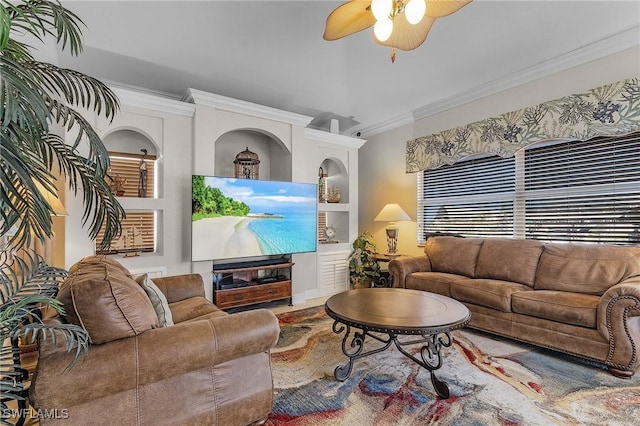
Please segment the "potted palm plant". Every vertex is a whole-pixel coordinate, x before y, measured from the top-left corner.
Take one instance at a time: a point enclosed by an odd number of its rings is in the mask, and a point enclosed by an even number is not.
[[[372,282],[375,282],[380,276],[380,267],[377,261],[374,257],[377,251],[375,243],[372,240],[372,235],[365,231],[355,239],[352,245],[353,249],[348,258],[349,271],[350,275],[350,283],[352,288],[356,288],[371,287]]]
[[[5,423],[6,401],[23,399],[23,387],[21,381],[20,357],[16,355],[15,343],[19,337],[29,336],[33,341],[41,335],[52,338],[65,338],[67,350],[75,350],[75,360],[88,346],[89,338],[82,328],[70,325],[46,325],[41,321],[40,308],[49,306],[62,314],[62,307],[55,298],[58,286],[66,275],[66,271],[46,265],[41,258],[29,249],[37,238],[42,241],[52,236],[52,208],[38,187],[53,193],[56,177],[64,178],[70,190],[81,196],[84,204],[83,222],[94,240],[103,226],[105,231],[104,247],[120,233],[124,212],[104,179],[109,166],[108,153],[98,134],[78,110],[89,109],[112,120],[119,108],[116,95],[101,82],[82,73],[39,61],[34,57],[32,43],[54,39],[61,49],[76,55],[82,51],[81,19],[57,2],[45,0],[0,1],[0,181],[0,327],[0,409],[3,414],[0,423]],[[75,135],[74,140],[67,143],[64,130]]]

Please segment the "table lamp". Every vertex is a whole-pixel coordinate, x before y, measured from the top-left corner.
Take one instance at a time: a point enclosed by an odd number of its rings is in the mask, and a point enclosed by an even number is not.
[[[395,204],[386,204],[380,212],[374,219],[374,221],[382,221],[389,222],[389,224],[386,228],[386,232],[388,248],[388,255],[393,256],[398,256],[397,251],[397,241],[399,230],[395,225],[395,222],[400,221],[406,221],[411,219],[408,215],[399,205],[394,203]]]

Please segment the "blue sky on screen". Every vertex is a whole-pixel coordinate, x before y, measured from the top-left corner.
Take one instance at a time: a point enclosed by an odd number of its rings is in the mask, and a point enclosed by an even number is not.
[[[309,212],[315,212],[317,201],[317,186],[313,184],[306,184],[286,182],[213,177],[205,177],[205,185],[220,189],[225,196],[241,201],[250,206],[252,213],[280,213],[288,211]]]

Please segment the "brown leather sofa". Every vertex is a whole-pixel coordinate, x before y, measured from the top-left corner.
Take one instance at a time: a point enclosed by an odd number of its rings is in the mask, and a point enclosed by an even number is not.
[[[640,247],[634,246],[625,247],[590,244],[546,244],[532,240],[493,238],[462,238],[439,236],[428,239],[422,256],[397,258],[389,263],[394,286],[433,292],[451,297],[464,303],[472,311],[471,327],[602,363],[617,377],[632,377],[640,364]]]
[[[68,322],[83,326],[93,340],[88,351],[72,368],[67,368],[73,356],[65,350],[63,339],[40,341],[38,362],[30,390],[30,402],[41,413],[40,424],[91,425],[238,425],[261,424],[272,410],[273,387],[269,350],[278,342],[279,323],[272,311],[261,309],[231,314],[223,312],[205,298],[202,277],[196,274],[157,278],[153,278],[157,295],[150,295],[141,284],[149,284],[147,276],[135,280],[120,263],[104,256],[92,256],[71,267],[69,277],[61,287],[58,296],[66,310],[66,318],[48,318],[49,322]]]

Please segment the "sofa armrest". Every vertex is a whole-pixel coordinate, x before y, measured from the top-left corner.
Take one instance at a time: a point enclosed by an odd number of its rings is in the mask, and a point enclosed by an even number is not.
[[[116,393],[129,391],[148,384],[196,371],[203,371],[207,374],[214,374],[214,367],[234,359],[268,351],[276,344],[279,336],[279,322],[270,310],[258,309],[204,320],[188,322],[148,331],[136,336],[90,347],[88,354],[80,359],[76,365],[65,371],[72,355],[65,352],[56,352],[40,359],[30,393],[36,407],[43,409],[71,407]]]
[[[426,255],[420,255],[422,256],[404,257],[400,257],[391,261],[388,266],[388,269],[392,277],[393,287],[399,287],[406,288],[405,280],[408,275],[414,272],[425,271],[430,271],[431,269],[430,261]]]
[[[165,295],[169,303],[175,302],[198,296],[205,297],[203,277],[199,274],[184,274],[164,277],[152,278],[152,280]]]
[[[640,343],[640,277],[632,277],[608,289],[602,296],[597,309],[598,330],[603,337],[609,341],[610,347],[607,364],[622,371],[635,371],[640,365],[639,353]]]

